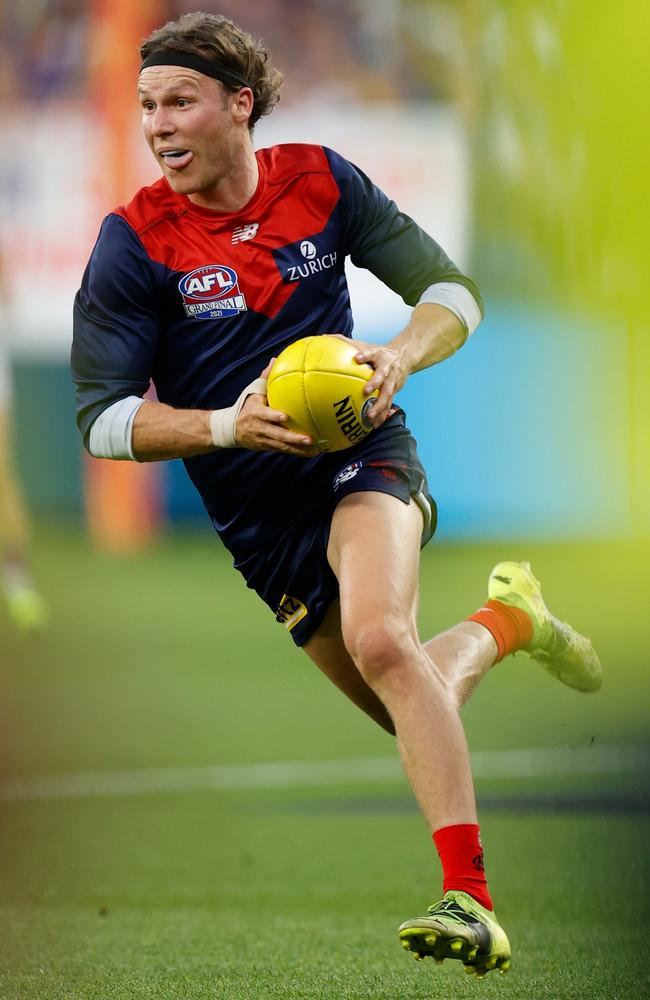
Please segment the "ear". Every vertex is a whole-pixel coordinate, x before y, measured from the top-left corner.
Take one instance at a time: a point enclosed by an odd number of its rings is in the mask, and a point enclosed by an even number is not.
[[[236,121],[241,122],[247,122],[252,113],[254,104],[254,96],[251,88],[245,87],[231,95],[231,100],[230,104],[233,115]]]

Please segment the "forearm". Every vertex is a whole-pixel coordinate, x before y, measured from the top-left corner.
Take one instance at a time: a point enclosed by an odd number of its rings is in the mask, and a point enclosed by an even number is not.
[[[452,311],[437,303],[421,302],[414,309],[408,325],[391,341],[384,346],[361,344],[355,359],[360,363],[369,363],[375,372],[365,385],[364,393],[369,395],[378,388],[379,392],[378,400],[367,415],[373,427],[379,427],[389,415],[394,395],[403,387],[409,375],[445,360],[464,344],[468,335],[466,327]]]
[[[194,409],[175,409],[162,403],[145,400],[136,414],[133,425],[132,445],[135,458],[141,462],[146,462],[189,457],[213,451],[215,447],[212,437],[210,423],[210,411]]]
[[[256,451],[275,451],[307,458],[318,454],[318,449],[304,433],[291,431],[285,426],[287,419],[285,414],[268,408],[266,397],[266,378],[271,367],[270,363],[260,377],[244,389],[234,405],[216,410],[178,409],[156,402],[144,401],[137,411],[133,424],[131,443],[133,457],[140,462],[192,457],[223,448],[243,448]]]
[[[414,308],[410,321],[400,334],[386,345],[400,355],[403,368],[408,375],[439,363],[454,354],[467,340],[467,331],[456,315],[444,306],[432,303],[421,303]]]

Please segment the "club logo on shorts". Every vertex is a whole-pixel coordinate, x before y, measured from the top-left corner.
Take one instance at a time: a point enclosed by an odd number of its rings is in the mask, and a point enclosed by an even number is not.
[[[363,463],[361,460],[348,465],[338,472],[333,481],[333,490],[335,491],[343,484],[354,478],[358,473],[362,467]]]
[[[238,275],[233,269],[225,265],[211,264],[197,268],[182,277],[178,287],[183,299],[185,311],[188,316],[197,319],[215,319],[233,316],[247,309],[245,299],[239,288]]]
[[[301,601],[294,597],[284,594],[281,600],[276,613],[276,621],[284,625],[290,632],[308,613],[308,609]]]

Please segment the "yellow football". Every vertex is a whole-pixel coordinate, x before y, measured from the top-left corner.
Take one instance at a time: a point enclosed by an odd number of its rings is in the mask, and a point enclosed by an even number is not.
[[[369,364],[359,364],[354,357],[358,349],[353,343],[331,336],[323,335],[303,338],[288,346],[277,358],[268,377],[267,396],[269,406],[288,415],[290,429],[310,435],[322,451],[335,451],[347,448],[361,441],[372,429],[367,417],[378,392],[364,396],[364,387],[374,372]]]

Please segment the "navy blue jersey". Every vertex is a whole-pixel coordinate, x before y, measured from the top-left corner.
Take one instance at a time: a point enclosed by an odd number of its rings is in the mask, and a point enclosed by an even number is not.
[[[481,306],[478,291],[437,245],[357,168],[330,149],[308,145],[282,145],[256,152],[260,174],[257,190],[244,208],[233,214],[212,212],[173,192],[164,178],[140,190],[129,204],[106,216],[75,301],[72,367],[76,387],[78,423],[87,446],[91,424],[104,409],[125,396],[145,394],[152,379],[160,401],[177,408],[215,409],[231,405],[242,391],[285,346],[302,337],[327,333],[351,334],[353,325],[344,267],[345,257],[368,269],[413,306],[434,282],[451,281],[466,286]],[[288,518],[305,517],[331,467],[331,455],[307,460],[279,453],[226,449],[184,460],[187,469],[222,540],[241,559],[278,539]]]

